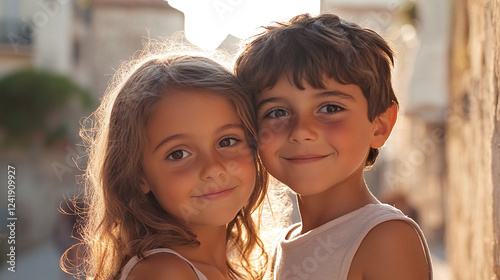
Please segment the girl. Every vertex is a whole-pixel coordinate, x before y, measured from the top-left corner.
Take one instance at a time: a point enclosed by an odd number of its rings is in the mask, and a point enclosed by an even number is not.
[[[82,132],[82,137],[89,142],[89,160],[85,176],[88,217],[83,233],[87,260],[83,273],[88,277],[95,279],[262,279],[268,259],[258,235],[258,228],[252,217],[252,212],[260,213],[261,203],[265,197],[268,178],[258,155],[253,112],[250,101],[231,72],[212,60],[201,56],[175,55],[151,55],[123,69],[133,69],[115,77],[123,77],[117,87],[107,92],[100,106],[94,114],[93,128]]]

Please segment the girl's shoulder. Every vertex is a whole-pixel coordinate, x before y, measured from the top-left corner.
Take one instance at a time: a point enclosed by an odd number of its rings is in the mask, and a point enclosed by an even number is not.
[[[156,253],[145,258],[135,265],[126,279],[131,280],[139,279],[150,280],[178,279],[187,280],[197,280],[199,279],[197,275],[190,264],[178,256],[170,253]]]
[[[191,262],[173,250],[165,248],[160,248],[144,252],[144,258],[140,258],[136,256],[131,259],[123,269],[120,280],[126,280],[143,279],[147,280],[166,279],[174,279],[191,280],[206,279],[194,266]]]

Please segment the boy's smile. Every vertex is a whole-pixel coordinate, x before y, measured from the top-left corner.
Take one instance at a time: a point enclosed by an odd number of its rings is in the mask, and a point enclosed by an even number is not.
[[[343,85],[332,79],[325,79],[325,89],[315,89],[304,82],[305,90],[300,90],[284,76],[270,89],[266,89],[259,94],[257,100],[257,110],[261,155],[265,166],[272,175],[290,187],[300,195],[311,195],[320,194],[333,187],[343,185],[364,187],[363,174],[365,163],[370,147],[376,148],[381,146],[375,135],[378,127],[377,118],[373,123],[369,121],[367,101],[359,87],[355,85]]]
[[[310,163],[314,162],[319,161],[329,156],[329,155],[308,154],[307,154],[303,154],[301,155],[297,155],[288,157],[284,157],[284,158],[292,163],[299,164],[303,164]]]

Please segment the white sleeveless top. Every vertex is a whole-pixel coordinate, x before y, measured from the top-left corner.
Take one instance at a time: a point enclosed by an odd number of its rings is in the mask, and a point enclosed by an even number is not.
[[[280,237],[276,249],[274,261],[274,280],[307,279],[321,280],[325,279],[346,280],[353,258],[363,239],[372,228],[383,222],[391,220],[401,220],[411,225],[419,236],[421,244],[425,252],[429,269],[429,279],[432,279],[432,267],[429,250],[423,233],[418,225],[413,220],[406,216],[399,210],[387,204],[370,204],[331,221],[304,234],[300,234],[301,223],[295,224],[288,228]]]
[[[187,259],[175,251],[171,249],[167,248],[158,248],[156,249],[149,250],[145,252],[144,253],[144,258],[140,258],[137,256],[135,256],[128,261],[127,263],[123,268],[119,280],[126,280],[126,279],[132,270],[135,266],[136,265],[145,258],[154,254],[161,253],[167,253],[175,255],[187,262],[191,267],[196,274],[199,280],[208,280],[206,276],[205,276]]]

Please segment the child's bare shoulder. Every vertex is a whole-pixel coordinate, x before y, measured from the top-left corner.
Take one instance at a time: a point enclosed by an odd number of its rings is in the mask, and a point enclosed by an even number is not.
[[[352,262],[348,280],[361,279],[365,277],[368,279],[395,279],[420,280],[429,278],[429,268],[427,262],[426,252],[418,234],[415,228],[410,224],[401,220],[391,220],[382,223],[374,227],[365,237],[360,245]]]
[[[147,257],[135,266],[127,278],[127,280],[134,280],[138,279],[151,280],[169,279],[192,280],[197,280],[198,278],[196,274],[191,267],[186,261],[175,255],[167,253],[158,253]]]

